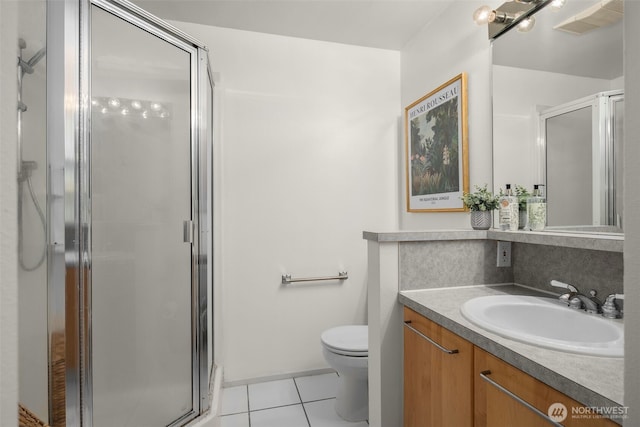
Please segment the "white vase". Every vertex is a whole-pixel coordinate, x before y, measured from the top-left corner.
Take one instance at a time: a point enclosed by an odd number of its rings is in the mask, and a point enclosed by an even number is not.
[[[492,211],[471,211],[471,225],[473,229],[480,230],[487,230],[491,227],[492,221]]]

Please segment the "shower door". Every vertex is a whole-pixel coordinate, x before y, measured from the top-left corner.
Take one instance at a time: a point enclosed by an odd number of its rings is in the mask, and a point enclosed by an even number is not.
[[[198,49],[112,2],[94,1],[87,12],[89,29],[87,48],[89,73],[87,114],[89,119],[85,145],[87,164],[86,175],[88,190],[84,204],[90,224],[87,249],[91,261],[85,301],[89,301],[84,338],[85,388],[82,393],[83,425],[98,427],[158,427],[183,424],[200,413],[200,337],[198,241],[198,137],[194,125],[197,121]]]
[[[602,92],[545,110],[540,116],[540,135],[544,156],[541,176],[545,179],[547,199],[547,226],[557,226],[587,227],[594,231],[620,232],[622,228],[622,166],[623,146],[624,94],[619,90]]]

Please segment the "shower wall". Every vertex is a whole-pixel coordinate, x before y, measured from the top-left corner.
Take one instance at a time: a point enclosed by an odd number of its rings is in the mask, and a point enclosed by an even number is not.
[[[18,400],[17,311],[17,232],[16,227],[17,217],[16,144],[16,69],[15,54],[17,50],[17,6],[15,2],[0,1],[0,44],[6,54],[0,56],[0,139],[0,211],[0,376],[2,383],[0,389],[0,425],[5,426],[15,425],[15,410]]]
[[[19,365],[19,401],[43,420],[48,420],[47,309],[47,265],[46,261],[34,269],[40,259],[46,243],[44,230],[26,182],[22,182],[21,213],[22,229],[20,257],[23,265],[18,267]],[[33,74],[24,74],[22,82],[22,101],[28,108],[22,115],[22,161],[36,161],[36,168],[32,171],[31,180],[35,196],[42,209],[46,209],[47,172],[46,165],[46,55],[35,65]],[[26,41],[26,47],[22,52],[23,59],[28,60],[40,49],[46,47],[46,0],[34,0],[18,2],[18,36]]]

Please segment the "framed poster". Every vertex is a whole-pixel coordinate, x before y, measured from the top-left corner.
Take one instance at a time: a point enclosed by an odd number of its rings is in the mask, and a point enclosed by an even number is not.
[[[406,179],[407,207],[408,212],[450,212],[466,210],[461,199],[464,192],[469,190],[468,174],[467,105],[466,74],[462,73],[405,108]]]

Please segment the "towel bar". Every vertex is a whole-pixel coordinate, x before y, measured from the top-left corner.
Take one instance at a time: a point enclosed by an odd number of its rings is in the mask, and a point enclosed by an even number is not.
[[[295,282],[323,281],[330,280],[344,280],[348,279],[348,274],[345,270],[344,272],[339,272],[337,276],[320,277],[300,278],[292,278],[290,274],[282,275],[282,284],[287,284]]]

